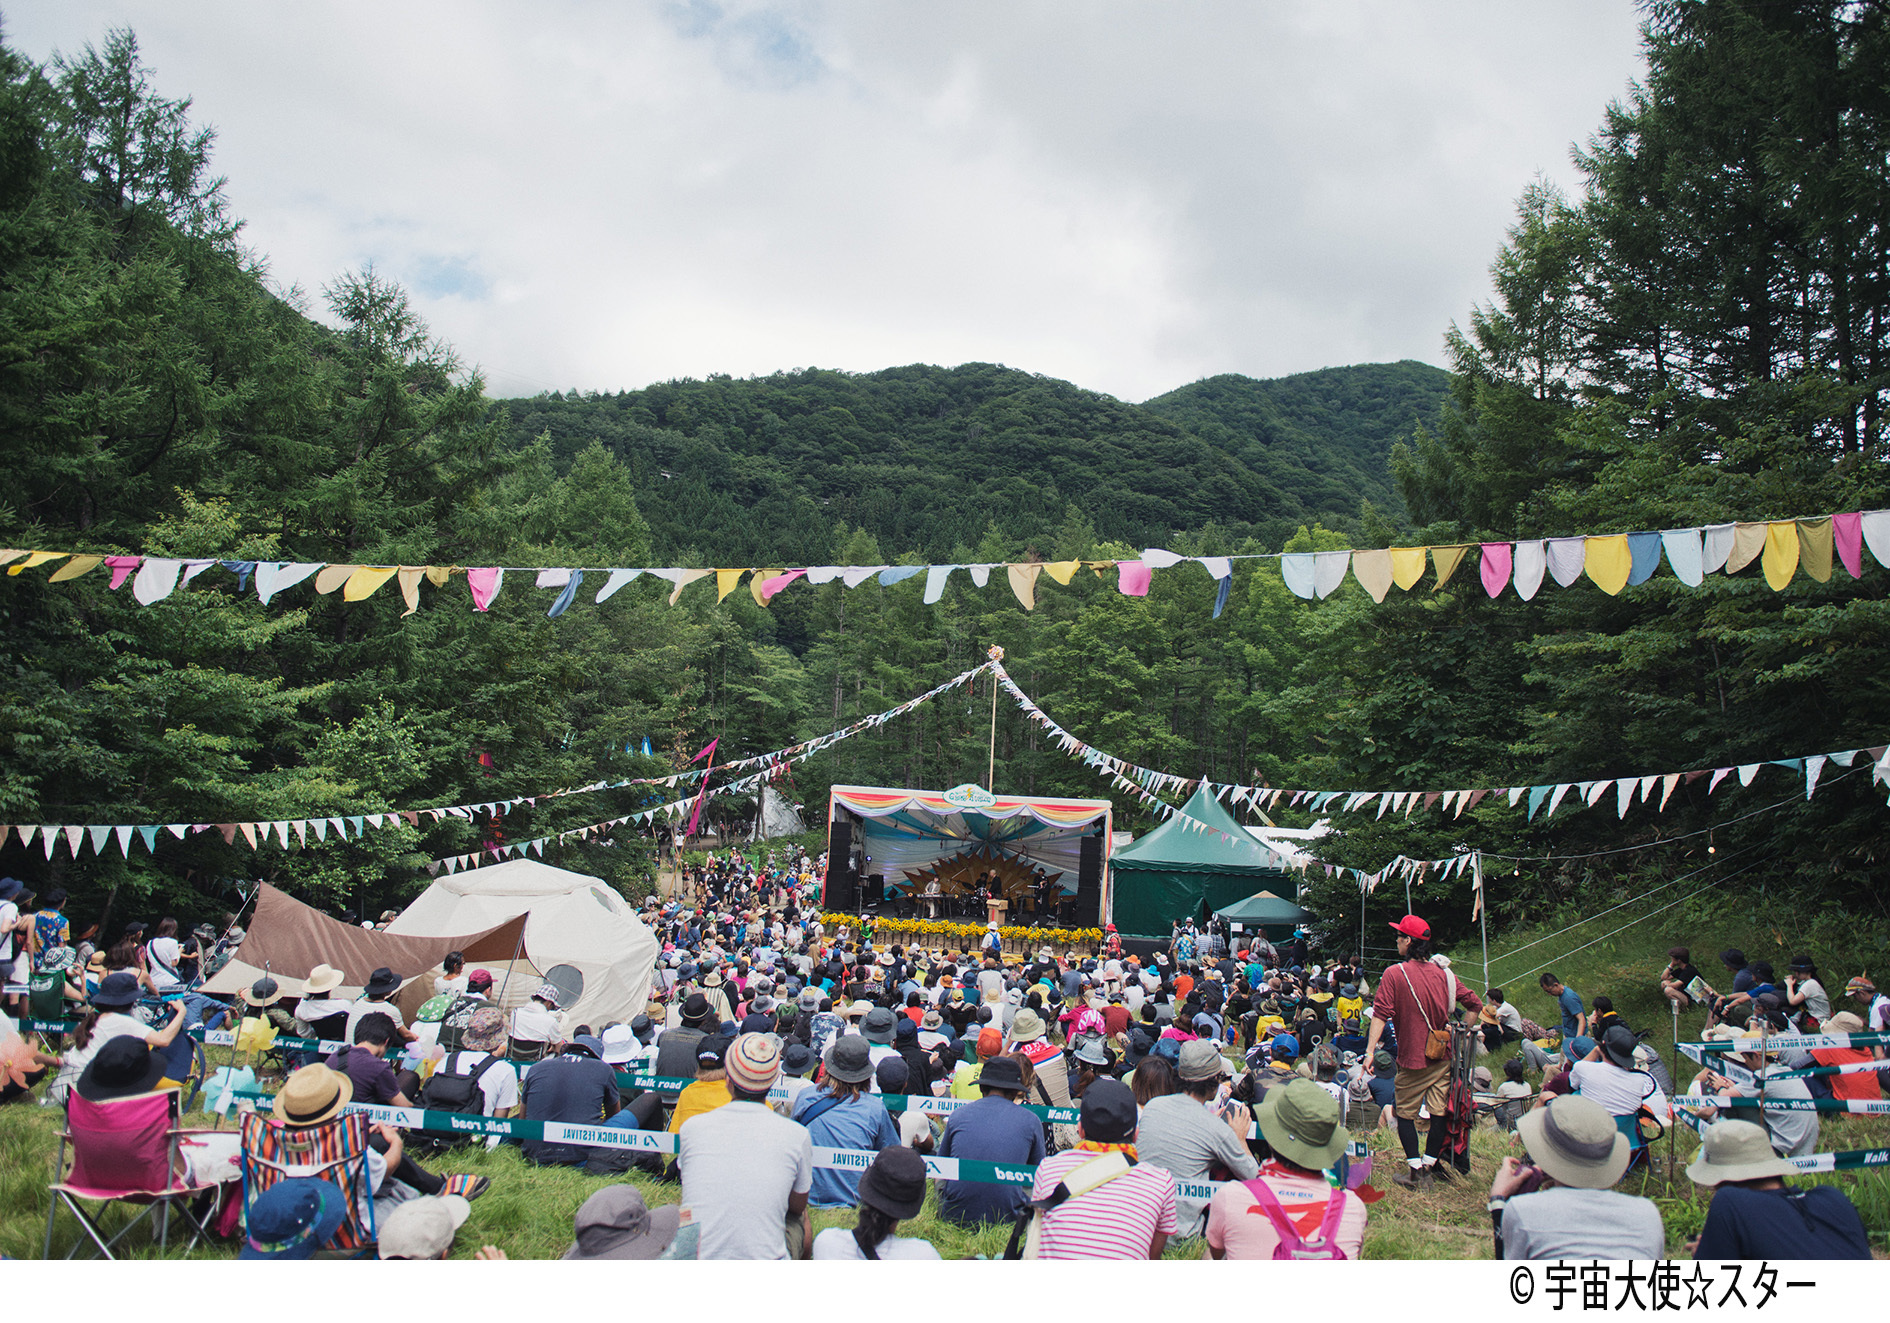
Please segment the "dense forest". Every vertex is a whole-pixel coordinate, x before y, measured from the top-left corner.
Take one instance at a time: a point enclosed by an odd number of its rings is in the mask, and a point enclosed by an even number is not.
[[[0,49],[0,436],[11,478],[0,500],[6,547],[384,565],[794,565],[1133,557],[1145,546],[1221,555],[1635,530],[1890,507],[1884,437],[1890,376],[1890,36],[1881,6],[1715,0],[1646,6],[1647,81],[1601,112],[1577,198],[1529,185],[1493,270],[1494,298],[1441,331],[1453,371],[1379,364],[1270,380],[1213,377],[1138,406],[989,364],[673,382],[618,394],[494,401],[382,273],[339,273],[316,294],[274,288],[241,232],[188,101],[154,85],[126,32],[42,68]],[[770,602],[643,581],[552,618],[529,582],[473,612],[463,578],[355,602],[293,589],[267,605],[219,571],[141,607],[99,571],[57,582],[30,568],[0,584],[0,823],[193,823],[353,814],[497,798],[674,769],[713,737],[727,758],[774,749],[901,703],[1004,646],[1010,673],[1058,722],[1101,750],[1182,776],[1324,788],[1436,788],[1612,777],[1783,758],[1890,741],[1884,568],[1771,590],[1754,567],[1687,589],[1666,571],[1614,597],[1589,584],[1490,599],[1472,574],[1373,603],[1355,583],[1305,603],[1263,559],[1239,562],[1226,612],[1199,566],[1161,572],[1144,598],[1084,571],[1024,612],[1005,587],[955,576],[937,605],[921,603],[922,583],[793,585]],[[1494,895],[1495,921],[1609,902],[1695,868],[1788,901],[1791,923],[1826,909],[1883,918],[1889,836],[1881,790],[1863,767],[1828,770],[1814,799],[1788,777],[1681,786],[1664,813],[1605,805],[1533,820],[1495,795],[1462,814],[1337,815],[1326,858],[1364,868],[1471,847],[1524,856]],[[451,820],[303,847],[159,836],[155,852],[0,849],[0,871],[73,891],[76,916],[207,912],[256,875],[336,909],[375,910],[419,891],[431,858],[604,819],[667,797],[632,789],[543,801],[495,823]],[[991,700],[983,681],[794,767],[788,792],[817,806],[835,781],[945,786],[982,777]],[[1001,790],[1102,795],[1109,785],[1000,703],[996,779]],[[637,891],[648,868],[648,844],[628,829],[553,856]],[[1334,931],[1357,931],[1358,887],[1315,870],[1306,896]],[[1466,877],[1424,893],[1447,936],[1470,921]],[[1118,795],[1118,824],[1145,831],[1152,815]],[[1403,909],[1390,890],[1368,898],[1369,918]]]

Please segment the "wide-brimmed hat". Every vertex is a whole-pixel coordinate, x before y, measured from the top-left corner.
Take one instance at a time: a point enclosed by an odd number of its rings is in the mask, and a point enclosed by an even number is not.
[[[1015,1043],[1028,1043],[1040,1040],[1045,1036],[1046,1028],[1041,1017],[1033,1010],[1025,1008],[1016,1012],[1011,1029],[1011,1041]]]
[[[460,1039],[462,1048],[469,1051],[481,1051],[495,1054],[504,1050],[508,1037],[503,1014],[499,1007],[487,1005],[475,1008]]]
[[[444,1194],[404,1200],[382,1219],[377,1219],[378,1258],[386,1259],[432,1260],[440,1257],[452,1244],[454,1237],[470,1215],[470,1203],[463,1195]]]
[[[875,1006],[871,1009],[860,1022],[860,1032],[868,1042],[880,1045],[889,1045],[892,1041],[895,1031],[895,1017],[890,1009]]]
[[[0,877],[0,903],[14,901],[25,889],[24,884],[18,880],[10,877]]]
[[[927,1175],[924,1160],[915,1149],[903,1144],[887,1147],[879,1153],[861,1177],[858,1193],[859,1201],[897,1220],[915,1217],[922,1209],[926,1193]]]
[[[388,967],[379,967],[373,971],[363,989],[364,996],[369,999],[382,999],[399,988],[403,980]]]
[[[1614,1118],[1598,1103],[1578,1095],[1565,1095],[1553,1098],[1547,1105],[1524,1113],[1517,1123],[1517,1130],[1531,1159],[1548,1175],[1564,1186],[1605,1190],[1614,1185],[1625,1172],[1632,1152],[1628,1137],[1616,1128]]]
[[[1075,1059],[1084,1064],[1105,1067],[1109,1065],[1106,1038],[1097,1034],[1085,1034],[1077,1037],[1072,1046]]]
[[[340,969],[321,963],[312,968],[303,981],[304,995],[312,997],[335,990],[343,983],[345,975]]]
[[[139,997],[140,987],[137,976],[129,971],[116,971],[105,976],[91,996],[91,1004],[102,1009],[124,1009],[135,1005]]]
[[[568,1260],[654,1260],[676,1236],[681,1208],[677,1203],[650,1209],[641,1191],[629,1184],[611,1184],[593,1194],[581,1205],[575,1216],[576,1243],[561,1257]]]
[[[1024,1087],[1022,1070],[1017,1061],[1009,1056],[997,1056],[983,1062],[977,1082],[981,1088],[1001,1089],[1020,1093]]]
[[[815,1063],[816,1059],[809,1045],[796,1041],[790,1041],[783,1050],[781,1060],[783,1074],[798,1077],[806,1075]]]
[[[238,1259],[306,1259],[329,1242],[348,1214],[348,1197],[338,1184],[317,1178],[301,1177],[283,1180],[259,1194],[246,1213],[247,1237]]]
[[[1126,1035],[1127,1041],[1124,1052],[1123,1065],[1131,1070],[1140,1064],[1153,1048],[1154,1040],[1143,1028],[1135,1027]]]
[[[823,1061],[828,1077],[843,1083],[864,1084],[873,1074],[869,1043],[862,1036],[849,1034],[837,1037],[828,1047]]]
[[[1216,1043],[1202,1040],[1195,1040],[1180,1044],[1176,1071],[1183,1081],[1196,1082],[1217,1077],[1229,1073],[1229,1065]]]
[[[1832,1033],[1860,1033],[1864,1031],[1864,1022],[1860,1016],[1848,1011],[1835,1013],[1823,1023],[1822,1030]]]
[[[839,1011],[847,1019],[857,1019],[867,1015],[876,1008],[873,1003],[865,998],[858,998]]]
[[[1314,1081],[1295,1077],[1284,1086],[1268,1089],[1255,1109],[1254,1116],[1263,1138],[1274,1151],[1299,1167],[1317,1171],[1331,1167],[1344,1154],[1352,1136],[1340,1123],[1340,1100]]]
[[[937,1009],[933,1008],[925,1012],[920,1023],[920,1027],[928,1031],[933,1031],[941,1029],[943,1025],[943,1017]]]
[[[800,1009],[813,1014],[819,1010],[822,994],[818,988],[810,986],[803,989],[798,995],[797,1002]]]
[[[152,1092],[164,1077],[166,1064],[164,1057],[150,1049],[142,1039],[129,1035],[118,1035],[106,1041],[83,1070],[75,1087],[79,1095],[89,1101],[100,1102]]]
[[[1625,1069],[1635,1069],[1635,1050],[1639,1042],[1632,1030],[1623,1025],[1617,1024],[1609,1028],[1604,1035],[1600,1044],[1605,1058]]]
[[[290,1076],[274,1099],[273,1110],[278,1119],[291,1126],[312,1126],[338,1115],[352,1098],[353,1088],[350,1077],[321,1063],[313,1063],[299,1068]]]
[[[545,982],[532,993],[532,998],[545,1002],[550,1009],[559,1009],[561,994],[556,985]]]
[[[256,980],[250,987],[241,991],[240,996],[248,1005],[259,1008],[271,1005],[280,1000],[282,993],[280,986],[276,980],[266,975]]]
[[[1699,1185],[1714,1186],[1726,1182],[1740,1182],[1793,1175],[1796,1169],[1791,1161],[1777,1156],[1763,1127],[1751,1122],[1727,1119],[1715,1122],[1706,1128],[1698,1155],[1685,1171],[1688,1177]]]
[[[685,1027],[699,1027],[717,1022],[717,1017],[703,994],[696,992],[689,995],[683,1002],[680,1008],[680,1018]]]

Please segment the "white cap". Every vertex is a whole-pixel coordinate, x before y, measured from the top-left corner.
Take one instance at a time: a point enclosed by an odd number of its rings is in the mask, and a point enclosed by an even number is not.
[[[378,1254],[381,1259],[407,1259],[424,1260],[438,1258],[450,1247],[457,1231],[470,1215],[470,1202],[456,1194],[415,1198],[401,1203],[378,1224]]]

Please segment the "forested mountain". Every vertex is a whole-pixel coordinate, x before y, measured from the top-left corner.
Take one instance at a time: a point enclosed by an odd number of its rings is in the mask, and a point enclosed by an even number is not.
[[[1124,558],[1159,544],[1186,555],[1240,555],[1225,613],[1200,566],[1164,570],[1141,598],[1092,573],[1040,584],[1035,611],[961,573],[927,606],[923,582],[792,585],[769,603],[641,578],[599,605],[589,583],[562,615],[525,574],[475,612],[463,573],[350,602],[303,585],[263,604],[252,581],[217,567],[146,606],[97,565],[9,563],[0,583],[0,823],[188,824],[348,815],[500,798],[677,768],[713,737],[723,759],[770,751],[896,706],[1004,646],[1011,675],[1059,722],[1100,750],[1181,776],[1334,790],[1526,785],[1743,764],[1890,742],[1890,575],[1874,561],[1773,592],[1753,566],[1688,589],[1665,571],[1613,597],[1588,580],[1490,599],[1474,572],[1373,602],[1353,580],[1315,604],[1288,592],[1271,553],[1637,530],[1890,507],[1890,102],[1890,18],[1880,5],[1709,0],[1648,6],[1646,83],[1603,113],[1578,201],[1530,187],[1492,271],[1496,297],[1448,330],[1448,399],[1418,364],[1341,369],[1267,382],[1215,377],[1140,407],[991,365],[675,382],[621,395],[494,402],[382,276],[340,272],[307,307],[272,293],[243,247],[187,102],[159,97],[128,33],[44,70],[0,51],[0,548],[375,566],[798,565]],[[1882,793],[1863,764],[1826,768],[1814,799],[1782,774],[1680,783],[1664,813],[1568,805],[1551,820],[1495,794],[1458,814],[1339,815],[1324,857],[1363,869],[1475,847],[1507,854],[1493,918],[1597,913],[1650,886],[1765,885],[1780,944],[1816,921],[1890,932],[1890,839]],[[539,801],[496,824],[451,819],[301,847],[157,833],[153,849],[0,847],[0,872],[72,890],[77,916],[208,912],[236,878],[266,877],[334,908],[378,909],[420,889],[428,859],[616,817],[662,796],[627,790]],[[984,776],[991,692],[980,684],[795,765],[788,789],[817,807],[837,781],[944,787]],[[1098,796],[1110,786],[1002,702],[997,716],[997,788]],[[1402,912],[1403,895],[1313,873],[1307,897],[1335,935]],[[636,890],[648,855],[635,832],[551,855]],[[1419,893],[1447,939],[1469,924],[1467,878]],[[1118,825],[1145,831],[1149,810],[1118,794]],[[1372,457],[1389,441],[1398,509]]]
[[[805,564],[832,560],[838,523],[868,531],[888,554],[944,561],[991,531],[1033,550],[1047,549],[1071,506],[1084,512],[1099,536],[1139,547],[1164,544],[1179,532],[1209,527],[1277,546],[1307,521],[1354,527],[1364,500],[1390,512],[1400,508],[1387,465],[1391,445],[1420,421],[1435,421],[1448,389],[1446,372],[1408,362],[1335,369],[1266,381],[1237,376],[1214,377],[1138,407],[1056,380],[985,363],[946,368],[917,365],[861,374],[812,369],[753,379],[681,380],[614,394],[559,394],[505,402],[513,437],[521,444],[548,433],[554,456],[565,463],[595,440],[631,469],[638,491],[662,492],[647,513],[658,555]]]

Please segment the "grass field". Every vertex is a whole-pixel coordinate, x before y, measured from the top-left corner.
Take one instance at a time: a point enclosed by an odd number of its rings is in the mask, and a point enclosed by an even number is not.
[[[1709,980],[1719,971],[1712,953],[1738,945],[1752,958],[1769,958],[1781,969],[1799,951],[1814,955],[1835,993],[1859,969],[1883,965],[1883,938],[1848,916],[1767,907],[1761,897],[1715,896],[1714,903],[1685,904],[1595,941],[1666,901],[1658,896],[1612,913],[1560,916],[1536,928],[1492,935],[1491,974],[1530,1018],[1549,1022],[1553,1006],[1536,985],[1536,967],[1545,963],[1586,998],[1605,991],[1635,1028],[1651,1027],[1664,1055],[1671,1056],[1672,1024],[1655,980],[1670,945],[1688,944]],[[1364,1257],[1382,1259],[1489,1258],[1492,1248],[1485,1202],[1491,1173],[1511,1146],[1495,1130],[1479,1129],[1473,1139],[1471,1178],[1418,1195],[1387,1184],[1399,1156],[1389,1131],[1363,1135],[1379,1158],[1375,1183],[1389,1192],[1371,1207]],[[514,1258],[554,1258],[570,1246],[575,1209],[606,1180],[566,1169],[529,1167],[515,1148],[464,1150],[425,1163],[436,1172],[478,1172],[493,1180],[455,1246],[453,1257],[469,1257],[482,1244],[496,1244]],[[30,1259],[41,1253],[58,1114],[51,1109],[17,1105],[0,1109],[0,1254]],[[1661,1140],[1650,1168],[1629,1174],[1620,1188],[1655,1199],[1663,1211],[1671,1252],[1679,1254],[1705,1221],[1706,1196],[1682,1172],[1699,1141],[1684,1125],[1671,1140]],[[1844,1188],[1860,1210],[1880,1258],[1890,1251],[1890,1172],[1797,1177],[1798,1184],[1829,1183]],[[928,1238],[948,1258],[1001,1255],[1008,1232],[997,1227],[974,1234],[939,1220],[933,1194],[921,1216],[902,1225],[901,1233]],[[1890,1118],[1824,1115],[1820,1150],[1890,1146]],[[1460,976],[1481,987],[1481,949],[1468,945],[1452,952]],[[632,1175],[651,1204],[676,1202],[677,1188]],[[61,1218],[52,1253],[62,1255],[80,1236],[69,1218]],[[816,1211],[815,1229],[853,1225],[853,1213]],[[1680,1018],[1682,1037],[1696,1037],[1704,1018],[1697,1010]],[[1184,1243],[1168,1252],[1174,1258],[1199,1256],[1199,1242]],[[233,1257],[230,1247],[198,1251],[205,1258]],[[1675,1071],[1682,1089],[1691,1077],[1691,1068]],[[1488,1062],[1500,1076],[1500,1059]]]

